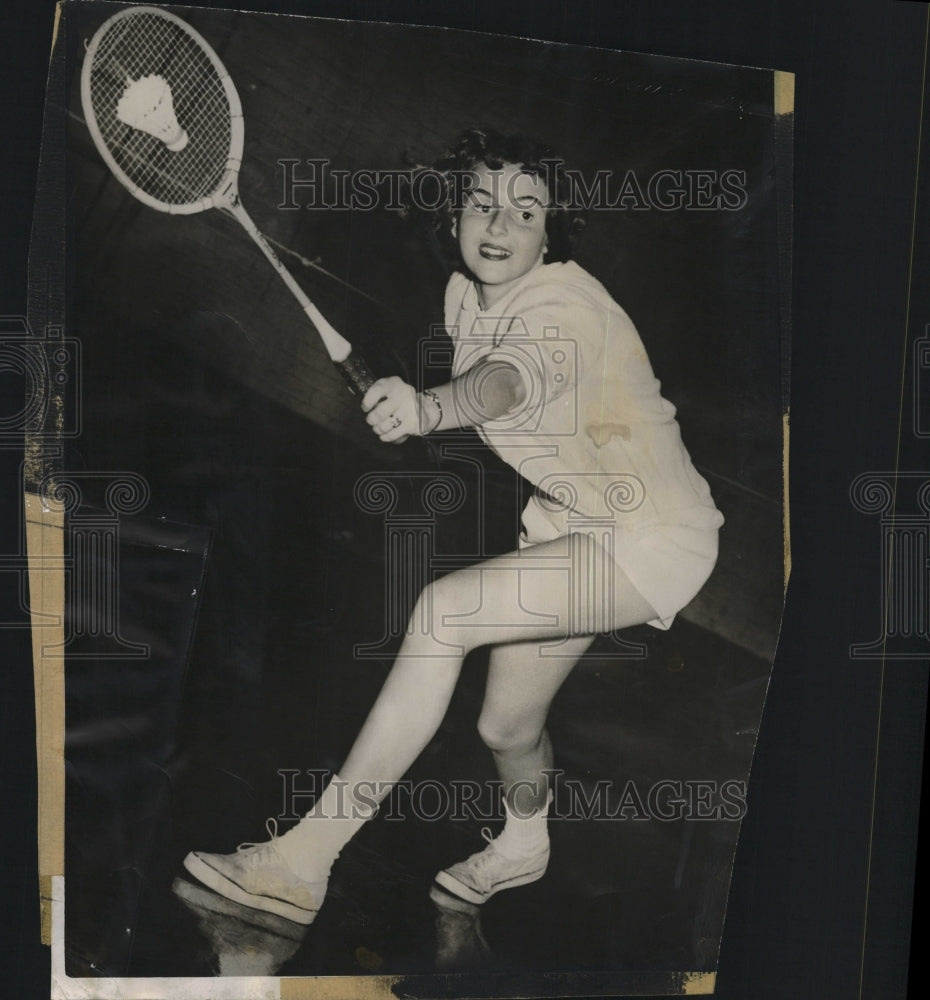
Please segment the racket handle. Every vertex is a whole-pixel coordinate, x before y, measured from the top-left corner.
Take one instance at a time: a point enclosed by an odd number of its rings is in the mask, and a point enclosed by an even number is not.
[[[369,389],[376,379],[364,358],[353,349],[343,361],[334,362],[335,366],[339,370],[352,392],[358,395],[363,395]]]

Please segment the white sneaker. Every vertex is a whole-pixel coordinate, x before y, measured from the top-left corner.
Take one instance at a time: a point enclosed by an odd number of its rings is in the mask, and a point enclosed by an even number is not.
[[[550,852],[547,844],[545,850],[528,858],[514,859],[504,855],[498,850],[496,841],[488,828],[483,828],[482,835],[489,845],[482,851],[474,854],[465,860],[439,872],[434,881],[445,890],[471,903],[481,904],[499,891],[531,883],[540,879],[546,873]]]
[[[300,924],[309,925],[315,918],[326,892],[328,881],[308,882],[297,876],[286,864],[277,847],[277,823],[273,818],[268,820],[266,825],[272,839],[264,844],[241,844],[233,854],[189,853],[184,860],[184,867],[202,883],[227,898],[247,906],[284,917]]]

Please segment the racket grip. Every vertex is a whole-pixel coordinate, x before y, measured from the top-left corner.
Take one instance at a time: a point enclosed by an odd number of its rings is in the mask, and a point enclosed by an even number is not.
[[[363,395],[374,382],[376,378],[361,355],[352,350],[343,362],[333,362],[347,383],[350,389],[354,394]]]

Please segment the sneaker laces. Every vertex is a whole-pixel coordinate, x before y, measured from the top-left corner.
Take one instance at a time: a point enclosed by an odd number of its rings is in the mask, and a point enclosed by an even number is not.
[[[237,853],[253,852],[250,858],[250,863],[255,866],[263,864],[267,861],[280,860],[275,843],[278,838],[277,820],[273,817],[269,817],[264,825],[271,839],[265,842],[259,843],[245,842],[237,846]]]
[[[482,866],[492,863],[494,858],[502,858],[510,862],[519,863],[527,861],[531,856],[520,852],[510,853],[506,846],[502,849],[500,845],[501,836],[494,837],[489,827],[483,827],[480,833],[489,846],[482,851],[477,853],[473,857],[473,862]]]
[[[488,847],[475,854],[471,860],[475,866],[484,866],[492,862],[497,855],[497,849],[494,842],[495,838],[490,828],[484,827],[481,831],[482,838],[486,841]]]

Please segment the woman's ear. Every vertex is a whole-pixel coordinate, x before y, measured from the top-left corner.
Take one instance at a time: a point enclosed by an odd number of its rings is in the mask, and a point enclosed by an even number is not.
[[[452,219],[451,226],[451,233],[453,238],[457,240],[457,215],[454,215]]]

